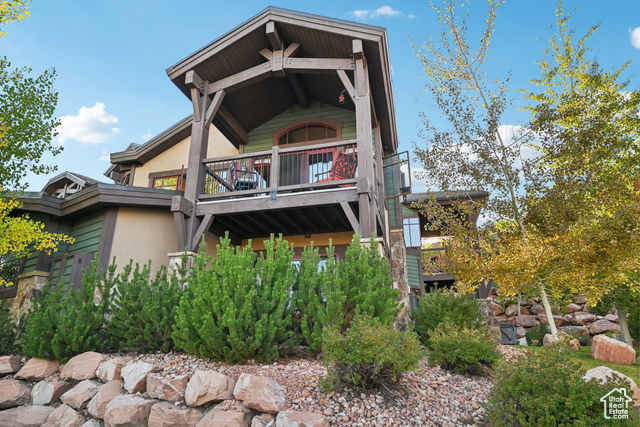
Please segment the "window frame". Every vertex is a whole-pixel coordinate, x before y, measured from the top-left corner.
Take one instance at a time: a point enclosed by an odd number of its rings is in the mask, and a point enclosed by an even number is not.
[[[177,178],[176,190],[167,190],[170,191],[184,191],[184,188],[186,181],[187,176],[186,169],[181,170],[179,169],[177,170],[172,170],[149,173],[148,177],[149,179],[149,188],[156,189],[163,189],[154,187],[154,184],[156,180],[164,178]]]
[[[284,148],[293,147],[306,146],[316,144],[339,141],[342,140],[342,130],[343,122],[321,117],[310,117],[292,121],[282,126],[272,133],[272,146],[279,146]],[[279,143],[279,139],[283,134],[301,127],[311,125],[319,125],[329,127],[335,129],[336,135],[335,137],[293,143],[280,145]]]

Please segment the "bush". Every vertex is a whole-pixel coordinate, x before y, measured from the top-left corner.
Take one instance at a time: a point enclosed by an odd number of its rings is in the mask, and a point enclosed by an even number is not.
[[[339,388],[348,385],[364,389],[387,388],[398,385],[399,377],[406,371],[416,369],[419,361],[423,358],[424,354],[421,348],[418,336],[413,332],[396,331],[393,326],[385,324],[371,315],[357,313],[352,321],[351,327],[342,334],[337,326],[325,329],[323,333],[323,358],[328,370],[328,376],[326,381],[330,386]]]
[[[63,285],[49,285],[36,297],[26,319],[25,332],[21,340],[23,350],[27,355],[38,358],[59,360],[64,363],[72,356],[88,351],[101,351],[104,346],[105,336],[104,332],[105,322],[105,315],[108,307],[111,284],[109,280],[103,281],[104,273],[97,268],[98,264],[95,258],[89,268],[83,271],[82,285],[80,290],[71,289],[67,291]],[[96,287],[103,287],[103,301],[98,305],[94,303]]]
[[[527,331],[525,335],[526,340],[529,346],[543,346],[543,342],[544,336],[551,333],[549,326],[543,323],[539,323],[541,324],[534,326]]]
[[[630,391],[629,385],[618,378],[603,385],[594,379],[587,382],[582,379],[585,372],[578,363],[572,361],[565,355],[567,351],[558,346],[527,351],[523,356],[513,361],[501,363],[494,372],[495,382],[488,399],[487,413],[491,425],[498,427],[509,426],[611,426],[611,421],[603,417],[603,404],[599,399],[615,388],[622,387]],[[638,413],[630,408],[629,413],[631,419],[615,425],[638,425]]]
[[[336,326],[342,331],[348,328],[356,311],[369,315],[385,325],[393,324],[401,307],[398,301],[398,291],[394,289],[388,261],[379,254],[374,246],[364,247],[360,242],[360,237],[355,235],[342,262],[336,264],[331,244],[327,250],[327,259],[324,268],[319,268],[320,258],[317,247],[309,246],[303,251],[294,289],[301,333],[312,353],[319,352],[322,346],[322,328]]]
[[[430,365],[461,373],[480,374],[500,359],[501,354],[497,349],[495,340],[486,331],[461,327],[445,319],[431,335],[430,341],[431,349],[428,354]]]
[[[18,348],[18,328],[12,318],[7,301],[0,301],[0,355],[7,355],[15,352]]]
[[[151,280],[151,264],[144,265],[141,270],[137,263],[134,270],[130,262],[114,281],[114,296],[111,303],[112,317],[107,329],[111,347],[117,351],[125,350],[141,352],[167,352],[174,347],[171,336],[175,322],[176,309],[182,294],[182,289],[176,274],[169,278],[163,266]]]
[[[425,346],[429,347],[432,334],[436,331],[439,325],[447,318],[452,323],[460,328],[473,329],[478,329],[482,324],[479,304],[476,298],[472,295],[461,295],[452,290],[446,289],[432,291],[428,293],[419,300],[418,307],[412,311],[412,317],[414,321],[416,334],[417,332]]]
[[[292,304],[290,300],[296,269],[291,263],[293,256],[293,247],[281,238],[275,239],[272,235],[271,240],[265,242],[265,253],[257,258],[250,244],[243,248],[232,248],[228,237],[223,238],[217,248],[217,258],[204,258],[205,248],[201,247],[201,254],[188,278],[189,285],[180,300],[172,336],[175,344],[189,353],[218,361],[224,360],[230,363],[244,362],[254,358],[262,362],[272,362],[278,358],[281,350],[285,351],[295,343],[291,325]]]

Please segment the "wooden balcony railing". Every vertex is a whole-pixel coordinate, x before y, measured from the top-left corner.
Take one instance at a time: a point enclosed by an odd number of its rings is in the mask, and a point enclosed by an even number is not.
[[[273,192],[280,193],[286,192],[311,191],[328,188],[355,187],[357,182],[357,145],[355,140],[342,141],[298,147],[283,148],[276,146],[271,150],[203,160],[206,172],[203,194],[199,195],[199,200],[210,200],[251,196],[266,194]]]

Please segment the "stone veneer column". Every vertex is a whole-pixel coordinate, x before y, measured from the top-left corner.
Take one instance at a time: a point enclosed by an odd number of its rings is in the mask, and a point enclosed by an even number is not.
[[[406,248],[404,240],[404,233],[402,229],[390,230],[391,262],[391,273],[394,280],[394,287],[400,291],[399,300],[404,306],[398,316],[396,323],[396,327],[400,329],[407,327],[409,322],[410,304],[409,296],[410,292],[408,281],[408,277],[406,253]]]
[[[175,271],[179,271],[183,266],[183,258],[186,263],[185,268],[189,269],[194,265],[195,261],[196,253],[191,251],[184,251],[182,252],[174,252],[168,254],[169,260],[167,272],[170,277]],[[186,275],[185,277],[180,277],[182,283],[186,280]]]
[[[16,296],[13,300],[10,307],[10,311],[15,321],[17,321],[32,307],[32,299],[34,295],[34,291],[38,291],[42,290],[49,280],[49,272],[37,271],[24,273],[19,276],[16,284],[17,288]]]

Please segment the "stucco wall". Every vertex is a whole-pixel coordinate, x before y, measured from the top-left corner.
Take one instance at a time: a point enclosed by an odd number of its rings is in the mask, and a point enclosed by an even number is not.
[[[133,186],[149,187],[149,174],[159,172],[175,170],[180,170],[183,166],[186,170],[188,163],[188,156],[191,138],[189,137],[160,154],[135,170],[134,181]],[[207,157],[217,157],[238,154],[238,150],[225,138],[215,126],[211,125],[210,127]]]

